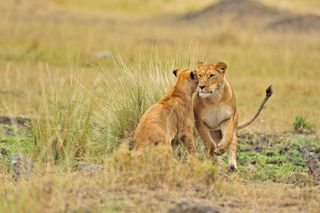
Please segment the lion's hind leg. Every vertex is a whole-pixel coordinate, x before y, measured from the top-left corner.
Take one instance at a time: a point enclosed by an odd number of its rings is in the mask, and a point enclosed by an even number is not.
[[[190,155],[191,154],[196,152],[196,149],[193,135],[192,130],[191,128],[189,131],[179,133],[178,136],[179,139],[187,149]]]
[[[171,145],[171,141],[168,139],[165,131],[161,131],[157,130],[159,131],[154,131],[151,135],[149,131],[144,132],[144,134],[138,135],[140,136],[136,138],[134,145],[134,150],[138,151],[142,151],[155,145]]]
[[[228,167],[228,171],[230,172],[234,172],[238,170],[237,166],[236,157],[237,140],[237,135],[234,131],[234,133],[233,137],[232,142],[228,148],[228,160],[229,158]]]

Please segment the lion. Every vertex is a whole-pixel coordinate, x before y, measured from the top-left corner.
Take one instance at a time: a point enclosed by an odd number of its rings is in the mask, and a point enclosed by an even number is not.
[[[137,126],[133,138],[135,150],[142,150],[154,144],[166,144],[171,146],[171,142],[176,136],[185,146],[190,154],[195,152],[195,146],[193,134],[194,120],[192,98],[197,88],[198,82],[194,72],[187,69],[177,69],[172,72],[177,78],[175,83],[165,96],[161,98],[158,102],[153,105],[145,112]]]
[[[198,62],[196,68],[196,75],[198,79],[198,88],[194,100],[194,111],[196,124],[196,128],[208,154],[215,159],[218,156],[224,154],[228,149],[228,156],[229,160],[228,165],[229,172],[237,171],[236,157],[237,135],[237,131],[251,124],[258,116],[262,110],[265,104],[272,95],[272,88],[270,85],[266,91],[266,95],[258,110],[252,119],[242,124],[238,125],[238,114],[236,108],[236,101],[233,90],[229,81],[226,79],[225,74],[227,68],[227,64],[223,62],[219,62],[215,64],[206,64],[202,62]]]

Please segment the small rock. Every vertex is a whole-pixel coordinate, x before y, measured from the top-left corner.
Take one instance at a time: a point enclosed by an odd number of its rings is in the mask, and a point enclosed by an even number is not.
[[[315,179],[320,181],[320,164],[316,157],[315,153],[311,152],[310,152],[306,154],[305,154],[304,158],[307,166],[308,166],[308,167],[310,171],[311,175],[315,177]]]
[[[107,58],[112,56],[112,53],[106,50],[101,50],[103,51],[99,51],[95,53],[95,56],[99,59]]]
[[[101,164],[97,164],[85,162],[79,162],[77,165],[77,169],[80,171],[82,171],[86,173],[87,174],[92,175],[102,170],[103,170],[104,166]]]
[[[247,169],[245,170],[254,170],[256,168],[254,164],[250,163],[248,165],[247,164],[245,168]]]
[[[11,125],[17,124],[18,125],[27,125],[31,123],[31,119],[30,118],[20,117],[12,117],[4,116],[0,116],[0,124]]]
[[[32,169],[32,165],[33,165],[31,161],[24,159],[21,155],[17,154],[13,156],[12,155],[10,162],[13,166],[13,178],[16,182],[17,181],[24,179],[26,180],[30,178],[31,177]]]

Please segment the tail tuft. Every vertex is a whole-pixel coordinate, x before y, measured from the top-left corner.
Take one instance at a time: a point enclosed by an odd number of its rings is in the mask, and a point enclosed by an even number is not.
[[[266,95],[267,97],[271,97],[273,93],[272,86],[271,84],[266,90]]]

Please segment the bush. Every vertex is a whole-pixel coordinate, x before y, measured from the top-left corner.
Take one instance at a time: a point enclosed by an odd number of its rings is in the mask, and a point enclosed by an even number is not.
[[[314,132],[313,127],[313,125],[309,122],[302,116],[296,116],[294,121],[293,124],[294,131],[301,134],[306,134]]]

